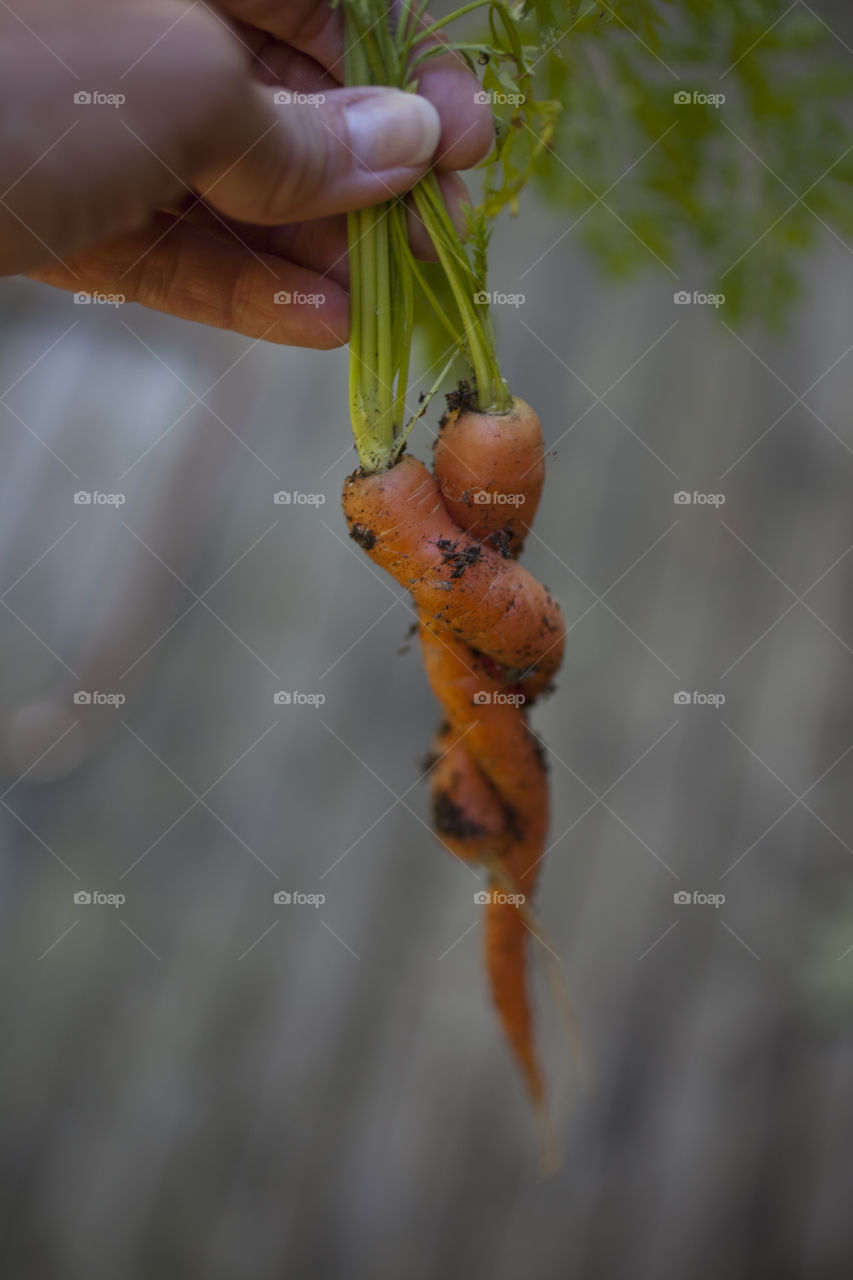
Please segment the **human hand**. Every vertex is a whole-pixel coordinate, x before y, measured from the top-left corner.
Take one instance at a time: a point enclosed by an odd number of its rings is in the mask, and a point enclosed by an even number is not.
[[[343,88],[343,13],[320,0],[66,0],[18,0],[17,12],[0,5],[0,273],[23,273],[67,290],[115,293],[161,311],[282,343],[329,349],[348,340],[346,211],[405,193],[434,162],[451,206],[465,189],[453,171],[479,162],[492,143],[492,112],[475,102],[476,80],[453,54],[429,60],[421,71],[418,96],[377,88]],[[80,94],[111,96],[119,101],[79,101]],[[291,90],[291,102],[275,101],[280,88]]]

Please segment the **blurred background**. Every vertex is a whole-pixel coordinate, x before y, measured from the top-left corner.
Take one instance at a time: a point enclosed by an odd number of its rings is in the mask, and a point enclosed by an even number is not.
[[[533,1124],[484,988],[476,878],[431,838],[422,763],[438,715],[409,636],[411,608],[347,538],[338,493],[355,460],[346,413],[346,355],[287,350],[122,306],[76,306],[72,296],[17,279],[0,288],[0,681],[2,1256],[8,1276],[400,1277],[813,1277],[850,1275],[853,1033],[853,714],[853,505],[853,247],[821,221],[803,271],[803,289],[781,332],[674,294],[725,290],[697,256],[626,283],[606,284],[565,212],[529,197],[522,226],[503,220],[493,240],[493,288],[525,299],[495,312],[508,380],[540,413],[550,450],[549,480],[526,562],[563,603],[570,635],[559,691],[533,713],[551,755],[552,843],[536,904],[569,976],[599,1085],[579,1088],[547,985],[538,978],[538,1017],[565,1161],[558,1175],[540,1179]],[[853,57],[844,6],[814,6],[835,29],[826,56]],[[439,411],[436,405],[413,433],[413,451],[427,458]]]

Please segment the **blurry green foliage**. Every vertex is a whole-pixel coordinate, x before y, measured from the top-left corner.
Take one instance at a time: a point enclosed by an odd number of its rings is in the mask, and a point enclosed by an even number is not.
[[[607,10],[605,23],[568,34],[539,65],[548,98],[558,98],[564,107],[556,127],[553,158],[536,165],[538,186],[547,199],[578,215],[612,187],[605,199],[624,225],[600,203],[589,210],[579,229],[598,260],[612,273],[624,275],[655,262],[649,249],[677,272],[685,251],[699,249],[707,261],[707,288],[725,292],[730,315],[753,314],[772,321],[795,292],[803,251],[826,233],[822,222],[843,239],[853,234],[853,140],[846,115],[853,103],[853,60],[820,19],[801,6],[769,0],[679,0],[664,4],[633,0],[620,4],[587,6]],[[675,93],[726,94],[723,105],[676,104]]]
[[[821,236],[853,237],[853,136],[847,119],[853,106],[853,57],[827,25],[804,4],[780,0],[606,0],[531,0],[489,9],[489,31],[479,16],[479,36],[467,37],[466,56],[492,94],[525,95],[521,105],[496,99],[499,145],[484,170],[483,210],[493,216],[506,204],[513,210],[526,180],[547,204],[565,213],[567,223],[608,275],[625,279],[646,268],[679,273],[687,255],[702,255],[702,290],[725,293],[729,317],[758,319],[772,326],[782,322],[804,268],[804,254]],[[693,100],[693,93],[726,96],[720,106]],[[500,7],[513,17],[508,25],[495,18]],[[689,104],[673,100],[678,92],[691,95]],[[456,24],[447,34],[459,40]]]

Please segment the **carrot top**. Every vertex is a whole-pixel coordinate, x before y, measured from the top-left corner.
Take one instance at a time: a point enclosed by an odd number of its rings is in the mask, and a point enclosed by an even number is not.
[[[417,290],[439,319],[451,341],[451,356],[426,400],[438,389],[454,359],[461,354],[470,369],[474,408],[504,415],[511,410],[511,396],[500,371],[487,289],[487,255],[491,220],[504,204],[514,202],[526,176],[513,170],[498,182],[494,175],[506,167],[507,130],[498,128],[494,151],[485,163],[484,200],[478,208],[466,208],[467,234],[463,239],[449,215],[435,173],[430,171],[411,191],[411,205],[432,241],[451,302],[441,301],[409,248],[405,207],[399,198],[347,215],[351,281],[350,410],[355,442],[365,472],[383,471],[394,464],[418,413],[406,421],[406,397]],[[473,0],[440,20],[426,18],[424,0],[399,0],[388,13],[386,0],[342,0],[347,32],[346,84],[383,84],[415,92],[421,66],[434,56],[452,50],[470,65],[484,65],[495,83],[516,91],[502,96],[525,104],[533,52],[520,38],[521,21],[529,16],[525,4],[510,5],[504,0]],[[442,32],[457,19],[480,8],[488,12],[490,31],[489,45],[449,40]],[[551,133],[555,104],[530,104],[527,115],[540,131],[543,147]]]

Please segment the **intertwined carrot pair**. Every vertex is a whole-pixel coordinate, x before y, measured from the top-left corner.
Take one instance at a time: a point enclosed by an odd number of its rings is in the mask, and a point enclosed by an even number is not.
[[[411,592],[420,620],[420,638],[427,675],[445,714],[435,742],[430,782],[436,833],[452,854],[486,866],[493,888],[486,909],[486,960],[493,996],[506,1034],[534,1105],[541,1109],[544,1087],[533,1031],[527,962],[528,916],[522,903],[532,895],[543,854],[548,821],[548,786],[541,748],[527,725],[526,708],[550,685],[562,659],[565,631],[561,611],[545,587],[515,560],[538,506],[544,478],[544,449],[539,418],[525,402],[514,399],[508,414],[482,414],[462,404],[446,415],[435,448],[433,471],[406,453],[388,470],[367,474],[356,472],[344,484],[343,503],[351,534],[369,556]]]

